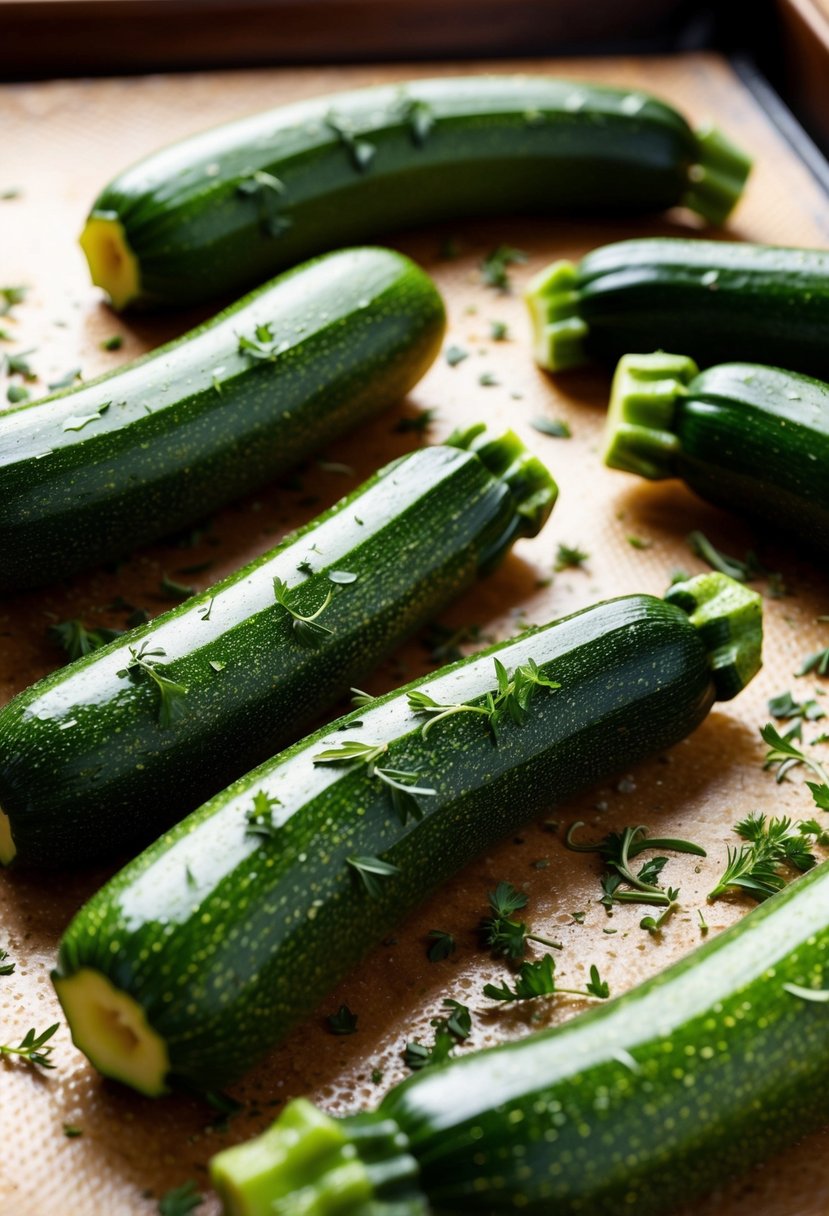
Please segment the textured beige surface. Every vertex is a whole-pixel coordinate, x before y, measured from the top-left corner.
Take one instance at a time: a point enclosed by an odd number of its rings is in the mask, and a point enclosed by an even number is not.
[[[481,984],[504,973],[477,948],[475,927],[492,884],[503,877],[528,890],[532,925],[564,939],[561,975],[578,980],[595,960],[617,993],[698,943],[697,910],[721,869],[731,823],[750,810],[809,815],[812,803],[799,775],[780,788],[761,769],[766,698],[786,688],[809,694],[816,681],[792,679],[802,656],[829,642],[827,581],[809,563],[785,550],[764,553],[771,568],[783,571],[791,595],[766,599],[766,670],[740,700],[718,709],[689,741],[554,813],[565,824],[584,817],[596,833],[642,821],[661,834],[689,835],[709,847],[708,860],[672,859],[666,876],[682,890],[683,909],[658,943],[638,929],[641,909],[618,911],[606,936],[594,858],[573,855],[540,822],[469,867],[337,987],[320,1011],[233,1091],[247,1106],[224,1132],[209,1126],[210,1112],[184,1098],[150,1102],[102,1081],[75,1051],[63,1026],[56,1039],[56,1071],[43,1075],[0,1062],[0,1210],[13,1216],[142,1216],[156,1211],[157,1195],[191,1177],[204,1184],[206,1162],[214,1150],[260,1129],[285,1099],[306,1092],[333,1111],[373,1102],[403,1071],[399,1053],[407,1038],[430,1033],[428,1023],[447,994],[469,1002],[476,1014],[471,1046],[525,1033],[579,1009],[565,998],[511,1011],[485,1012]],[[501,295],[480,284],[479,259],[501,241],[521,247],[530,258],[512,274],[516,293],[531,273],[556,256],[579,256],[596,244],[630,235],[687,231],[679,214],[673,222],[587,223],[515,219],[459,224],[401,238],[397,243],[434,273],[449,303],[450,340],[470,350],[469,358],[453,369],[441,359],[403,408],[436,408],[432,439],[477,418],[514,428],[552,466],[563,492],[548,530],[446,615],[451,624],[478,622],[487,636],[506,637],[526,622],[543,621],[604,597],[641,589],[661,594],[674,568],[701,569],[683,541],[691,527],[700,527],[727,551],[741,554],[753,539],[746,527],[674,485],[651,486],[601,469],[596,455],[608,378],[594,369],[553,382],[535,369],[529,357],[527,327],[517,295]],[[184,329],[192,317],[123,321],[110,313],[90,286],[74,240],[93,195],[114,171],[161,143],[265,105],[351,85],[430,71],[369,68],[203,75],[12,86],[0,92],[1,187],[20,186],[23,197],[0,203],[0,283],[27,282],[34,290],[11,324],[46,382],[79,363],[89,377]],[[44,631],[50,623],[72,616],[119,625],[123,617],[102,610],[118,593],[156,613],[160,574],[212,559],[211,569],[190,579],[202,587],[275,541],[416,440],[393,432],[394,413],[324,455],[354,467],[353,478],[311,467],[301,494],[272,488],[221,513],[196,548],[157,547],[137,554],[114,573],[99,573],[0,603],[0,701],[60,662]],[[783,243],[827,244],[827,200],[723,63],[710,57],[528,65],[571,76],[648,88],[674,101],[697,120],[713,117],[758,158],[758,167],[731,229],[732,236]],[[0,942],[19,963],[16,974],[0,981],[0,1029],[6,1041],[57,1019],[48,973],[61,928],[105,875],[0,875]],[[823,1216],[829,1209],[829,1136],[823,1134],[694,1209],[695,1216]],[[425,650],[415,642],[368,684],[373,692],[428,669]],[[434,965],[425,960],[424,935],[436,925],[455,934],[460,946],[452,960]],[[322,1017],[343,1000],[359,1014],[358,1033],[346,1039],[327,1034]],[[546,587],[559,541],[589,550],[586,570],[558,574]],[[528,424],[539,415],[568,420],[574,435],[569,442],[542,436]],[[704,909],[713,932],[728,924],[750,905],[739,899]],[[492,319],[509,323],[510,341],[495,343],[488,338]],[[439,246],[452,235],[462,251],[455,260],[439,260]],[[105,354],[98,343],[116,332],[126,338],[121,352]],[[64,1123],[83,1129],[77,1140],[63,1137]],[[494,373],[497,386],[479,385],[484,371]],[[374,1067],[384,1070],[381,1085],[369,1080]],[[571,911],[585,911],[584,925],[573,922]],[[651,547],[634,549],[630,535]]]

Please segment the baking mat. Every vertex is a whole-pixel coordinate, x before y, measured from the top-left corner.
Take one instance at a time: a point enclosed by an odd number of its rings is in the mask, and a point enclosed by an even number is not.
[[[565,942],[558,966],[563,981],[581,981],[594,960],[617,993],[698,944],[700,906],[713,934],[748,910],[748,900],[703,901],[723,865],[731,824],[751,810],[807,817],[814,808],[799,775],[780,787],[762,767],[767,698],[788,688],[804,696],[829,682],[792,678],[803,656],[829,644],[829,627],[815,619],[829,609],[828,582],[789,549],[761,549],[768,568],[781,573],[788,593],[776,599],[762,579],[766,620],[765,669],[743,696],[716,710],[690,740],[560,808],[482,857],[432,898],[343,981],[317,1011],[232,1092],[244,1109],[225,1124],[199,1103],[176,1097],[152,1102],[102,1080],[73,1048],[64,1025],[56,1035],[53,1073],[0,1063],[0,1205],[10,1216],[146,1216],[157,1211],[158,1195],[192,1177],[203,1191],[210,1154],[263,1128],[286,1099],[305,1093],[334,1113],[373,1103],[405,1072],[400,1052],[408,1038],[426,1039],[445,995],[464,1000],[474,1011],[473,1048],[563,1020],[583,1007],[567,997],[488,1014],[480,988],[505,970],[479,950],[475,930],[489,890],[502,877],[527,891],[532,925]],[[430,441],[479,418],[496,428],[510,426],[551,466],[563,492],[553,518],[540,538],[520,544],[505,566],[442,617],[454,630],[477,625],[481,643],[622,592],[663,592],[674,569],[701,570],[684,539],[696,527],[728,552],[741,555],[758,540],[741,522],[703,504],[678,485],[649,485],[602,468],[597,457],[609,377],[594,368],[552,380],[533,366],[519,293],[529,276],[555,257],[578,257],[595,245],[628,236],[688,233],[694,220],[681,212],[658,220],[611,222],[509,219],[432,228],[391,241],[433,273],[448,302],[448,341],[469,353],[453,367],[442,357],[405,404],[322,455],[345,469],[309,465],[299,491],[272,487],[221,512],[183,547],[164,545],[138,552],[114,571],[96,573],[0,603],[0,702],[61,663],[45,633],[50,624],[70,617],[123,627],[123,615],[104,609],[118,597],[160,613],[160,577],[209,560],[210,570],[186,579],[201,588],[276,543],[285,532],[337,499],[379,465],[420,442],[417,432],[396,430],[399,419],[434,409]],[[123,320],[110,312],[90,285],[75,241],[91,199],[114,172],[162,143],[262,107],[344,87],[442,73],[516,69],[516,64],[282,70],[13,85],[0,89],[1,192],[19,195],[0,201],[0,284],[25,283],[32,289],[9,323],[17,349],[29,347],[44,386],[78,365],[89,378],[188,328],[201,314]],[[712,118],[758,159],[756,169],[727,236],[770,242],[826,246],[829,230],[827,198],[726,64],[716,55],[522,63],[519,69],[648,89],[668,98],[696,121]],[[0,1024],[5,1042],[60,1018],[48,975],[62,927],[108,872],[48,876],[0,875],[0,943],[18,963],[14,975],[0,979]],[[709,858],[670,860],[670,881],[681,888],[683,907],[658,941],[638,928],[641,908],[619,909],[610,922],[599,904],[596,858],[569,853],[544,819],[584,820],[593,834],[643,822],[662,835],[687,835],[708,847]],[[829,1134],[814,1137],[693,1209],[696,1216],[824,1216],[829,1209]],[[372,692],[432,669],[428,648],[415,640],[366,683]],[[511,268],[510,294],[483,285],[478,263],[502,242],[522,249],[528,260]],[[455,934],[459,948],[449,960],[429,963],[425,935],[435,926]],[[323,1019],[344,1001],[359,1015],[355,1035],[330,1035]],[[582,569],[553,572],[560,542],[588,552]],[[553,439],[532,427],[536,418],[567,421],[573,438]],[[506,323],[508,339],[493,341],[492,322]],[[109,353],[100,344],[117,333],[124,345]],[[216,1202],[208,1198],[199,1213],[216,1216]]]

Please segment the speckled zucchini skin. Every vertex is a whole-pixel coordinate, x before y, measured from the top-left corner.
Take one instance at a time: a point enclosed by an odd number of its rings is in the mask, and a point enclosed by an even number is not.
[[[323,996],[351,965],[434,888],[488,846],[544,807],[683,738],[703,720],[716,696],[705,647],[683,610],[652,597],[637,594],[596,606],[411,684],[443,703],[476,701],[497,690],[492,654],[510,670],[532,657],[561,690],[538,689],[525,724],[503,723],[498,746],[480,716],[461,713],[422,736],[423,719],[408,708],[406,689],[384,696],[310,736],[236,782],[161,838],[106,885],[75,917],[61,943],[56,983],[86,967],[98,971],[138,1003],[169,1052],[171,1078],[205,1090],[232,1082]],[[315,765],[317,753],[351,739],[388,743],[387,767],[414,772],[434,796],[413,795],[420,818],[402,823],[385,786],[362,765]],[[382,881],[379,899],[369,898],[347,857],[380,855],[400,870]],[[258,790],[276,798],[274,835],[264,841],[247,832],[246,815]]]
[[[700,496],[719,505],[760,518],[808,548],[829,552],[829,385],[794,373],[758,365],[732,363],[705,370],[690,383],[687,396],[678,397],[674,426],[680,444],[675,461],[675,472]]]
[[[387,466],[352,494],[254,562],[174,609],[31,686],[0,711],[0,810],[9,818],[18,863],[73,866],[142,845],[286,742],[411,633],[503,556],[516,536],[534,534],[546,518],[551,504],[523,514],[527,504],[473,452],[444,445],[420,449]],[[166,727],[159,722],[159,695],[150,678],[134,680],[120,676],[139,647],[163,650],[162,672],[188,689],[179,719]],[[274,600],[274,575],[295,588],[295,607],[308,616],[333,588],[336,595],[318,622],[333,631],[310,650],[298,641],[289,613]],[[336,589],[327,576],[332,570],[356,574],[356,581]],[[499,455],[505,440],[493,440],[489,451]]]
[[[829,1005],[788,993],[785,983],[824,991],[829,985],[829,863],[824,863],[651,981],[556,1028],[426,1069],[389,1092],[375,1112],[335,1121],[359,1156],[370,1143],[366,1172],[379,1180],[374,1207],[338,1210],[366,1212],[504,1214],[518,1211],[540,1216],[615,1216],[628,1211],[641,1216],[664,1216],[829,1120]],[[408,1161],[411,1195],[398,1207],[384,1205],[384,1171],[392,1186],[395,1175],[387,1164]],[[324,1159],[317,1174],[312,1160],[299,1174],[309,1193],[324,1183]],[[235,1214],[255,1210],[243,1205],[224,1209]],[[307,1149],[301,1138],[295,1139],[298,1159]],[[274,1179],[283,1173],[281,1160],[275,1163]]]
[[[688,169],[700,157],[696,139],[685,120],[671,107],[641,93],[537,77],[472,77],[414,82],[335,94],[258,114],[190,138],[150,156],[113,179],[94,202],[90,216],[118,219],[140,272],[140,303],[153,305],[197,302],[240,289],[319,250],[413,225],[473,215],[522,212],[660,210],[679,203],[689,186]],[[254,173],[267,173],[278,185],[244,192]]]
[[[734,363],[715,366],[700,373],[690,357],[659,353],[623,356],[615,374],[608,414],[604,457],[606,464],[655,480],[678,476],[706,500],[754,517],[798,546],[829,553],[829,385],[799,374],[756,364]]]
[[[829,251],[683,239],[655,238],[620,242],[596,249],[584,257],[577,267],[578,314],[590,327],[583,346],[587,355],[604,360],[614,360],[631,351],[681,350],[705,366],[725,360],[758,360],[817,376],[829,377]]]
[[[0,591],[37,585],[115,557],[178,528],[280,475],[334,438],[400,399],[425,371],[437,353],[444,329],[444,306],[431,280],[407,258],[382,248],[341,251],[294,270],[150,355],[76,389],[0,414]],[[255,338],[257,325],[269,324],[279,351],[275,360],[254,359],[239,349],[239,336]],[[63,429],[83,419],[90,419],[78,429]]]

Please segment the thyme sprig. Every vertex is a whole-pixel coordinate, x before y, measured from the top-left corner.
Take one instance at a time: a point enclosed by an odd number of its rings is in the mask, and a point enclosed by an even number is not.
[[[399,867],[376,856],[353,856],[346,859],[347,864],[355,871],[370,898],[377,900],[382,896],[382,880],[392,876],[400,872]]]
[[[374,743],[345,739],[341,745],[316,754],[313,759],[314,764],[346,764],[363,763],[367,765],[369,778],[376,777],[391,790],[392,803],[404,826],[410,813],[417,820],[423,815],[413,796],[435,796],[437,792],[434,788],[418,785],[419,772],[378,766],[377,761],[388,752],[389,743]]]
[[[26,1034],[20,1044],[16,1046],[0,1044],[0,1056],[14,1057],[32,1066],[48,1069],[56,1067],[49,1059],[55,1045],[48,1042],[59,1028],[59,1023],[55,1023],[46,1030],[38,1034],[34,1028],[30,1029]]]
[[[137,679],[144,675],[152,680],[159,692],[158,723],[163,727],[167,727],[181,718],[185,710],[184,702],[188,692],[187,687],[173,680],[162,671],[158,660],[166,654],[163,648],[148,649],[149,641],[144,641],[139,648],[129,647],[131,659],[127,666],[117,673],[119,678]]]
[[[726,867],[720,879],[707,897],[710,903],[732,889],[743,890],[759,903],[782,889],[786,882],[784,866],[804,873],[816,865],[816,858],[810,847],[825,840],[825,834],[815,821],[802,821],[795,825],[789,817],[767,818],[757,811],[735,825],[733,830],[747,843],[739,847],[728,847]]]

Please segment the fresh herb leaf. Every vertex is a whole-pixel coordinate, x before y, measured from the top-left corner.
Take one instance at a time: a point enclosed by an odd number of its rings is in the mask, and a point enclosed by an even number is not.
[[[0,287],[0,316],[5,316],[9,315],[15,306],[23,302],[30,289],[25,286]]]
[[[328,606],[333,596],[333,588],[328,590],[327,594],[315,612],[309,615],[304,615],[291,605],[291,598],[295,592],[282,580],[277,575],[273,579],[274,595],[277,602],[292,618],[293,633],[301,645],[311,648],[318,646],[323,638],[334,634],[332,630],[320,624],[317,619]]]
[[[743,561],[720,552],[701,531],[694,531],[687,537],[687,542],[692,552],[712,568],[740,582],[748,582],[758,577],[762,569],[754,553],[749,550]]]
[[[444,350],[444,357],[447,363],[450,367],[454,367],[469,357],[469,352],[463,348],[457,345],[451,345]]]
[[[8,375],[21,375],[28,380],[33,380],[37,378],[36,374],[28,361],[28,356],[34,353],[36,348],[31,348],[24,351],[12,353],[8,353],[4,356],[6,367],[6,371]]]
[[[413,433],[422,435],[433,423],[438,410],[432,408],[427,408],[412,416],[405,416],[400,418],[392,429],[396,433]]]
[[[188,1216],[203,1203],[203,1198],[193,1180],[189,1180],[183,1184],[166,1192],[159,1201],[158,1208],[159,1216]]]
[[[292,222],[291,218],[278,213],[286,187],[280,179],[264,170],[255,170],[237,183],[236,191],[241,196],[251,198],[257,206],[260,228],[265,235],[273,237],[279,236],[291,226]]]
[[[785,983],[783,986],[784,991],[799,998],[810,1002],[821,1003],[829,1003],[829,989],[820,989],[810,988],[791,983]]]
[[[77,367],[69,370],[61,376],[55,381],[48,384],[49,390],[57,390],[69,387],[78,379],[81,378],[81,368]]]
[[[498,320],[492,320],[490,323],[490,338],[494,341],[506,341],[509,337],[508,325],[504,321]]]
[[[352,692],[351,703],[356,707],[363,707],[369,704],[375,700],[374,696],[356,688],[352,687],[350,691]]]
[[[679,892],[670,888],[664,890],[655,883],[667,863],[667,858],[659,856],[646,861],[637,874],[632,869],[632,861],[645,850],[663,850],[705,857],[706,853],[700,845],[683,839],[650,837],[646,826],[626,827],[619,832],[610,833],[598,841],[586,843],[575,843],[574,834],[584,824],[579,821],[570,826],[565,839],[566,847],[576,852],[595,852],[600,854],[609,871],[601,880],[602,895],[599,901],[609,913],[616,903],[636,903],[670,908],[677,903]]]
[[[317,753],[314,757],[314,764],[330,763],[339,764],[366,763],[368,767],[368,777],[379,778],[391,791],[392,803],[404,826],[410,814],[416,819],[421,818],[421,811],[413,795],[434,796],[437,791],[433,788],[417,785],[420,773],[377,766],[377,760],[388,751],[388,743],[379,744],[347,739],[340,746]]]
[[[758,901],[768,898],[785,885],[785,878],[779,867],[787,865],[803,873],[816,865],[816,859],[809,846],[812,823],[802,823],[796,826],[787,817],[767,819],[761,813],[753,813],[735,825],[734,831],[748,843],[738,848],[728,848],[726,868],[719,881],[708,897],[710,903],[733,887],[745,891]],[[818,837],[823,836],[818,824]]]
[[[509,267],[513,265],[522,264],[527,261],[527,255],[521,250],[505,245],[501,245],[487,255],[480,264],[481,275],[484,283],[503,292],[507,292],[510,288]]]
[[[818,761],[795,746],[792,738],[797,737],[797,729],[782,736],[771,723],[761,729],[761,737],[770,749],[766,755],[763,767],[767,769],[777,766],[775,777],[777,783],[781,783],[792,768],[803,765],[810,769],[817,777],[820,784],[829,785],[829,776]]]
[[[5,961],[9,958],[8,952],[0,948],[0,976],[7,976],[15,973],[16,965],[14,961],[10,962]]]
[[[356,1014],[352,1012],[348,1005],[342,1003],[336,1013],[326,1016],[326,1022],[331,1033],[338,1035],[349,1035],[356,1032],[358,1018]]]
[[[438,962],[446,959],[456,951],[456,941],[452,935],[439,929],[434,929],[429,932],[428,937],[431,942],[427,950],[427,957],[430,962]]]
[[[806,657],[797,673],[798,677],[813,673],[821,676],[825,676],[829,675],[829,647]]]
[[[271,839],[277,834],[279,827],[274,814],[275,808],[282,805],[278,797],[267,795],[263,789],[254,793],[253,806],[245,812],[247,826],[246,831],[248,835],[254,835],[266,839]]]
[[[63,421],[62,428],[64,432],[74,432],[82,430],[90,423],[100,420],[105,412],[109,409],[111,402],[106,402],[98,407],[98,411],[84,415],[71,415]]]
[[[399,867],[374,856],[359,856],[346,858],[347,864],[353,868],[358,875],[369,897],[373,899],[380,899],[382,895],[382,880],[399,873]]]
[[[547,954],[538,962],[524,962],[519,969],[513,989],[507,983],[497,986],[493,984],[486,984],[483,990],[484,995],[494,1000],[502,1002],[511,1002],[533,999],[539,996],[563,993],[580,996],[590,996],[605,1000],[610,994],[609,985],[601,979],[595,964],[590,967],[590,981],[583,990],[557,987],[555,975],[555,961],[551,955]]]
[[[122,635],[124,631],[101,626],[91,630],[79,620],[68,620],[51,625],[47,631],[50,639],[58,644],[65,652],[69,661],[74,661],[104,646]]]
[[[158,660],[166,654],[163,648],[148,649],[149,641],[144,641],[139,648],[129,647],[131,659],[127,667],[117,672],[118,678],[128,678],[135,680],[145,676],[152,680],[159,692],[159,706],[158,719],[159,725],[165,728],[181,718],[185,710],[184,702],[188,691],[186,687],[165,675]]]
[[[7,386],[6,397],[10,404],[20,404],[28,401],[30,397],[30,393],[23,385],[11,384]]]
[[[563,438],[570,438],[572,434],[571,429],[567,422],[562,420],[551,419],[541,416],[532,419],[530,425],[537,431],[550,437]]]
[[[451,998],[443,998],[442,1007],[453,1010],[446,1020],[446,1027],[455,1038],[462,1041],[470,1036],[472,1025],[471,1013],[467,1006],[458,1001]]]
[[[68,1139],[80,1138],[83,1134],[83,1130],[79,1126],[64,1123],[62,1128],[64,1136]]]
[[[433,1018],[430,1023],[435,1029],[434,1043],[430,1048],[416,1041],[407,1043],[404,1052],[404,1061],[411,1070],[417,1071],[445,1060],[452,1054],[453,1049],[458,1042],[462,1042],[470,1035],[472,1023],[470,1011],[464,1004],[450,998],[445,998],[442,1003],[443,1007],[452,1011],[448,1017]]]
[[[209,660],[209,665],[216,673],[223,671],[227,666],[227,662],[220,660]]]
[[[558,545],[556,559],[554,565],[554,571],[559,572],[569,568],[581,569],[590,556],[587,552],[575,547],[561,543]]]
[[[829,811],[829,784],[822,783],[822,784],[806,782],[812,794],[815,803],[819,810]]]
[[[505,881],[500,881],[494,891],[489,892],[488,897],[491,914],[481,922],[481,931],[485,945],[489,947],[493,954],[515,960],[522,958],[530,941],[558,949],[562,948],[561,944],[528,931],[526,924],[512,919],[514,913],[524,908],[527,903],[527,896]]]
[[[402,118],[409,128],[413,143],[419,147],[424,145],[435,123],[435,118],[431,107],[425,100],[413,98],[406,98],[403,103],[402,110]]]
[[[4,1045],[0,1044],[0,1056],[14,1057],[32,1066],[48,1069],[56,1067],[49,1059],[55,1045],[48,1043],[59,1028],[59,1024],[55,1023],[39,1035],[33,1027],[28,1031],[18,1046]]]
[[[345,149],[354,168],[359,172],[365,172],[369,167],[376,153],[376,147],[368,141],[358,136],[347,120],[338,118],[330,112],[326,119],[326,124],[329,128],[338,138]]]
[[[631,547],[637,550],[643,551],[651,548],[653,543],[652,540],[640,537],[634,534],[628,534],[626,538]]]
[[[482,386],[489,387],[494,386],[498,386],[499,382],[495,376],[495,374],[489,371],[485,371],[479,375],[478,383]]]
[[[100,344],[100,349],[107,351],[113,351],[120,350],[124,343],[124,337],[120,334],[115,334],[103,340]]]
[[[795,701],[790,692],[786,691],[768,700],[768,709],[772,716],[779,720],[794,719],[801,718],[807,721],[816,721],[826,716],[823,709],[816,700],[812,699],[801,702]]]
[[[174,580],[165,573],[162,577],[160,584],[160,589],[161,593],[165,598],[176,601],[180,601],[186,599],[195,594],[196,590],[194,587],[182,584]]]

